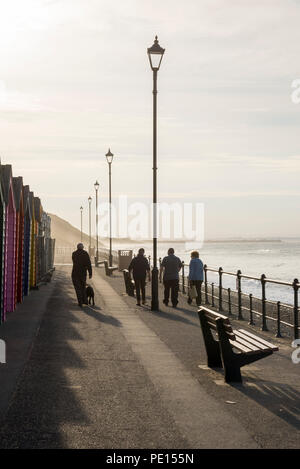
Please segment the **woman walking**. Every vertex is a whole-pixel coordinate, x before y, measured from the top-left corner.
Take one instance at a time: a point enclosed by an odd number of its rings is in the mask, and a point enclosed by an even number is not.
[[[189,266],[189,281],[190,287],[191,289],[194,285],[196,287],[197,295],[196,302],[199,307],[201,304],[201,287],[203,280],[203,263],[201,259],[199,259],[199,253],[198,251],[194,251],[192,252],[191,253],[191,260]],[[188,303],[190,304],[192,303],[192,299],[189,295],[188,299]]]

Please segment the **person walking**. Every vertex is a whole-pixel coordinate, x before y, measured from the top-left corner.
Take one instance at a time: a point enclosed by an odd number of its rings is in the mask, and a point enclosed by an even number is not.
[[[203,280],[203,263],[201,259],[199,257],[199,253],[198,251],[195,251],[191,252],[191,260],[189,266],[189,284],[191,289],[194,285],[196,288],[197,293],[196,302],[199,307],[201,304],[201,287]],[[192,299],[189,295],[188,298],[188,303],[190,304],[192,303]]]
[[[182,266],[182,261],[173,253],[175,252],[173,248],[169,248],[168,252],[168,256],[164,257],[161,263],[160,272],[160,282],[163,272],[164,296],[163,303],[167,306],[169,301],[170,291],[171,289],[171,300],[173,307],[176,307],[178,303],[179,279],[179,272]]]
[[[150,281],[150,267],[148,261],[144,255],[145,251],[143,248],[140,248],[137,256],[132,259],[128,269],[129,273],[133,272],[133,277],[135,284],[137,302],[137,306],[141,306],[140,299],[141,301],[141,293],[142,295],[142,304],[145,305],[146,303],[145,289],[146,281],[146,275],[148,272],[148,277]]]
[[[92,268],[90,259],[89,254],[85,251],[82,243],[77,244],[77,250],[72,253],[73,268],[72,271],[72,279],[76,294],[77,296],[78,304],[81,308],[83,304],[87,304],[86,293],[86,283],[87,271],[89,274],[89,278],[92,279]]]

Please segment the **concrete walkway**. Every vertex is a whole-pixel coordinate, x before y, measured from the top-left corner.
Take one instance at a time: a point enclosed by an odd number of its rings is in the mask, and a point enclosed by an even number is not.
[[[41,319],[28,328],[26,345],[14,340],[14,323],[20,312],[10,316],[8,323],[0,327],[0,338],[6,338],[8,350],[7,365],[0,365],[0,383],[10,375],[10,386],[6,386],[6,395],[0,387],[2,418],[0,429],[0,448],[265,448],[297,448],[300,442],[299,425],[300,365],[293,365],[290,359],[291,348],[289,342],[280,340],[280,352],[250,367],[243,368],[244,385],[224,386],[222,373],[208,369],[195,307],[188,306],[182,298],[177,309],[163,307],[159,313],[150,312],[149,307],[137,308],[135,299],[125,296],[121,273],[112,278],[105,277],[102,269],[97,269],[92,282],[96,293],[96,306],[78,309],[70,279],[70,267],[62,266],[57,269],[51,284],[27,298],[27,322],[34,316]]]

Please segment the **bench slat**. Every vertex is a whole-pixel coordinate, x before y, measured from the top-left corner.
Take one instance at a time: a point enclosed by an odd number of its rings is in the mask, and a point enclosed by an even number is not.
[[[211,322],[207,319],[206,320],[206,321],[210,328],[213,328],[211,329],[217,330],[216,324]]]
[[[271,350],[277,351],[279,350],[278,347],[251,333],[245,330],[241,329],[239,331],[250,337],[255,340],[256,340],[261,343],[267,347],[273,349]]]
[[[237,332],[235,334],[236,338],[236,342],[245,346],[251,350],[256,351],[257,351],[261,350],[262,349],[254,344],[250,343],[246,340],[245,341],[242,337],[241,338]]]
[[[258,349],[263,350],[267,350],[271,347],[268,347],[257,340],[255,340],[248,336],[244,334],[239,330],[234,330],[235,335],[242,339],[243,340],[248,342],[248,343],[253,345],[257,347]]]
[[[228,324],[230,323],[228,317],[225,316],[221,314],[216,313],[209,311],[205,311],[205,315],[209,317],[213,320],[215,321],[216,320],[219,318],[223,319],[223,322]]]
[[[252,354],[256,352],[258,350],[252,350],[240,343],[235,340],[229,340],[229,341],[232,346],[233,347],[238,349],[243,352],[248,354]]]
[[[210,315],[213,319],[222,318],[224,320],[229,321],[228,317],[219,313],[215,313],[214,311],[207,309],[209,308],[203,307],[201,306],[198,311],[202,311],[201,310],[205,312],[205,314]]]
[[[215,324],[217,319],[220,319],[220,317],[223,321],[223,325],[225,329],[229,332],[233,332],[232,327],[228,318],[226,316],[224,320],[223,318],[225,317],[222,315],[217,315],[217,314],[213,316],[205,312],[206,319],[211,323],[209,324]]]

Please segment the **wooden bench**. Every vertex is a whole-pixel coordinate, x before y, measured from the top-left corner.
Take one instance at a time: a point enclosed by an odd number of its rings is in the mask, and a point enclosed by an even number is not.
[[[104,261],[104,265],[106,274],[107,276],[111,276],[113,272],[114,271],[118,269],[118,267],[109,267],[108,262],[109,261]]]
[[[134,296],[135,284],[133,280],[132,280],[129,272],[128,269],[123,269],[124,283],[125,283],[126,293],[130,296]]]
[[[205,307],[200,307],[198,313],[206,349],[208,362],[209,367],[223,367],[224,369],[226,382],[242,382],[240,368],[245,365],[249,364],[270,355],[275,351],[278,351],[278,347],[243,329],[233,330],[228,317],[215,312]],[[237,354],[234,349],[238,350]]]

